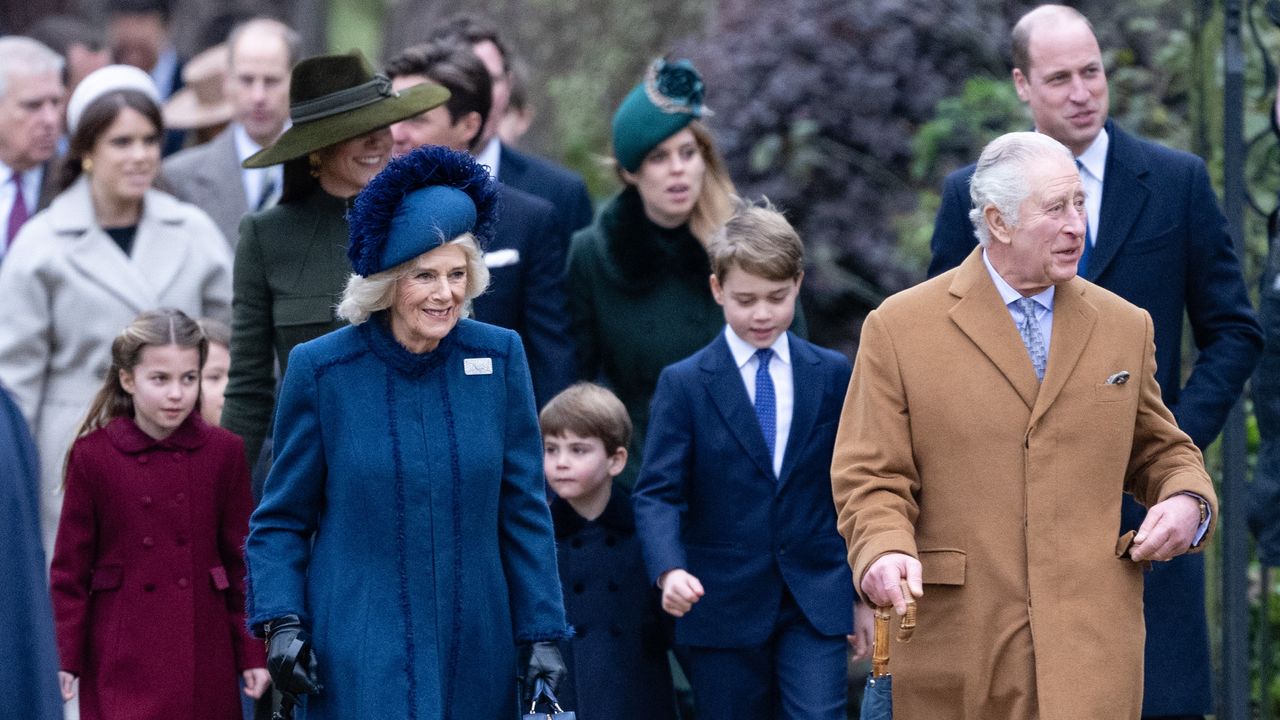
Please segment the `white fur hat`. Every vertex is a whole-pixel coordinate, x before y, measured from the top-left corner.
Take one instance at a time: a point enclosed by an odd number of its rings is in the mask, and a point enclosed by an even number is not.
[[[116,64],[103,67],[89,74],[77,85],[67,105],[67,123],[69,135],[74,135],[84,110],[95,100],[110,92],[120,90],[135,90],[143,93],[159,106],[161,101],[155,83],[146,72],[133,66]]]

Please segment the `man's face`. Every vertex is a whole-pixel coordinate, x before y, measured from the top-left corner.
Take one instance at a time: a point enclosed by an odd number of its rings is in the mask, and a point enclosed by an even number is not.
[[[251,138],[260,145],[266,146],[274,142],[282,131],[289,116],[289,85],[290,73],[288,51],[284,40],[277,33],[245,31],[231,51],[231,66],[225,89],[235,111],[234,119],[242,124]]]
[[[471,141],[478,131],[479,113],[472,113],[455,121],[445,106],[441,105],[390,126],[394,144],[393,155],[397,157],[405,154],[422,145],[440,145],[459,151],[468,151]],[[397,92],[428,81],[422,74],[396,77],[392,82],[393,89]]]
[[[103,47],[95,50],[81,43],[73,43],[68,49],[66,58],[68,81],[67,93],[71,93],[79,82],[90,73],[111,63],[110,49]]]
[[[7,88],[0,100],[0,160],[17,171],[25,171],[47,162],[54,155],[60,135],[65,95],[63,85],[57,72],[36,74],[10,74],[7,79]]]
[[[147,72],[153,69],[161,52],[168,44],[167,33],[163,19],[158,13],[122,13],[111,16],[108,26],[109,41],[116,62],[135,66]]]
[[[1085,237],[1086,221],[1083,190],[1078,171],[1071,159],[1063,154],[1051,153],[1027,161],[1025,176],[1030,191],[1019,207],[1017,226],[1009,226],[993,206],[985,210],[992,239],[987,249],[992,264],[1009,285],[1026,296],[1037,294],[1050,286],[1063,283],[1075,276]]]
[[[510,78],[503,55],[495,44],[486,40],[472,46],[475,53],[481,60],[489,73],[492,85],[492,102],[483,136],[486,141],[494,135],[499,124],[507,112],[511,87]]]
[[[1031,108],[1036,130],[1050,136],[1067,146],[1076,155],[1082,154],[1094,140],[1106,121],[1109,109],[1108,87],[1099,47],[1093,33],[1085,23],[1075,19],[1054,22],[1048,21],[1038,23],[1031,31],[1028,48],[1030,60],[1027,75],[1015,67],[1013,77],[1017,95]]]

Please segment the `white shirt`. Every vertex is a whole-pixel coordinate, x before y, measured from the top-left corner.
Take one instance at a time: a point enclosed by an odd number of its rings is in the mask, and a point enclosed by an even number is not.
[[[278,164],[264,168],[241,168],[241,174],[247,205],[250,212],[256,211],[264,188],[270,179],[274,184],[274,196],[278,198],[282,189],[283,177],[283,165]],[[241,164],[249,157],[263,149],[247,133],[242,124],[234,123],[232,127],[233,138],[238,160]]]
[[[1085,200],[1090,242],[1096,246],[1100,221],[1100,211],[1107,154],[1109,146],[1109,136],[1104,127],[1090,146],[1076,159],[1080,165],[1080,175],[1085,192]]]
[[[476,161],[480,164],[488,167],[490,172],[490,177],[495,180],[498,179],[501,147],[501,140],[495,135],[475,157]]]
[[[1009,285],[991,264],[985,248],[982,253],[983,262],[1011,316],[1016,328],[1021,326],[1025,317],[1017,301],[1024,296]],[[1046,360],[1049,355],[1053,322],[1053,311],[1055,286],[1050,285],[1047,289],[1031,297],[1035,304],[1035,322],[1039,325],[1045,346]]]
[[[16,197],[15,185],[12,180],[13,170],[4,163],[0,162],[0,200],[0,255],[2,257],[11,239],[8,235],[8,222]],[[40,191],[44,177],[44,165],[38,165],[24,172],[21,179],[24,202],[29,218],[36,214],[40,198]]]
[[[776,407],[776,422],[775,445],[772,461],[775,478],[780,477],[782,465],[794,409],[794,381],[790,358],[788,334],[784,331],[771,346],[774,354],[769,364],[769,372],[774,388]],[[725,336],[730,350],[746,388],[749,401],[754,408],[756,376],[759,362],[755,355],[757,348],[743,340],[726,325]]]

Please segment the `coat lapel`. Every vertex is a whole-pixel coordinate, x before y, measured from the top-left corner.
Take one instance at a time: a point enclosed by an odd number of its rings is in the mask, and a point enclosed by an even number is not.
[[[750,403],[746,388],[722,332],[704,353],[699,365],[702,370],[708,393],[726,425],[748,455],[766,477],[774,478],[772,459],[769,455],[754,409]]]
[[[169,196],[156,191],[148,191],[144,200],[144,207],[133,249],[130,265],[139,269],[145,268],[146,281],[143,287],[151,288],[155,298],[166,296],[171,285],[184,275],[182,271],[187,261],[190,248],[188,243],[175,243],[170,239],[173,233],[182,231],[185,219],[175,200]]]
[[[793,411],[788,442],[784,452],[779,488],[786,484],[805,445],[809,439],[821,405],[824,385],[816,375],[819,358],[808,345],[801,342],[791,333],[789,340],[793,379]]]
[[[1034,407],[1040,383],[1037,379],[1027,351],[995,286],[989,276],[981,257],[982,249],[980,245],[963,262],[951,284],[950,292],[959,298],[949,312],[949,316],[1001,372],[1023,400],[1028,409]]]
[[[1031,414],[1030,424],[1034,424],[1047,410],[1061,392],[1082,354],[1096,322],[1097,309],[1082,296],[1088,283],[1076,277],[1067,283],[1058,286],[1055,292],[1052,335],[1045,377]]]
[[[1096,238],[1085,277],[1089,280],[1098,278],[1115,256],[1141,214],[1151,192],[1146,182],[1148,163],[1146,156],[1129,135],[1108,121],[1109,146],[1103,186],[1103,194],[1100,212],[1099,233]]]
[[[51,223],[58,234],[71,237],[71,251],[68,255],[68,263],[88,281],[98,285],[137,313],[155,306],[156,299],[149,282],[135,265],[97,224],[94,217],[87,179],[82,177],[53,202],[49,210]]]

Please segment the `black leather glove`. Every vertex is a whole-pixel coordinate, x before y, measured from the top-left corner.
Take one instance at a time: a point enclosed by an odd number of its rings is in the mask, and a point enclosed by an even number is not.
[[[267,668],[275,686],[283,694],[294,697],[303,694],[318,694],[321,689],[318,679],[317,668],[318,664],[308,632],[302,624],[298,616],[293,614],[280,617],[267,623]]]
[[[555,642],[544,641],[532,643],[526,672],[524,678],[524,685],[526,698],[532,698],[536,682],[540,678],[554,694],[567,672],[566,667],[560,652]]]

